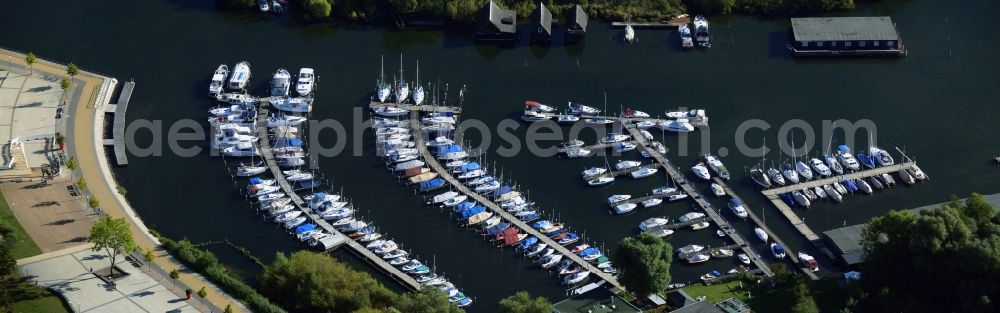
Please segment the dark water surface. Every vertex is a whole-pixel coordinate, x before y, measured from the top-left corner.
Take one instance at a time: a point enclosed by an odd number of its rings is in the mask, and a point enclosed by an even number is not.
[[[387,31],[379,29],[302,25],[290,19],[218,13],[209,1],[36,1],[11,3],[0,24],[6,30],[0,45],[57,60],[72,61],[84,68],[139,83],[127,119],[163,120],[164,130],[181,118],[202,121],[212,103],[206,96],[208,77],[218,64],[248,60],[253,67],[255,92],[264,93],[270,73],[279,68],[315,67],[321,81],[314,117],[333,118],[351,126],[353,108],[366,104],[378,71],[379,54],[386,54],[387,72],[397,71],[399,53],[405,53],[407,76],[412,78],[415,59],[420,58],[422,80],[451,82],[453,102],[456,86],[468,85],[464,119],[478,119],[491,126],[514,115],[526,97],[560,105],[570,99],[601,106],[603,92],[607,92],[610,111],[625,105],[656,114],[680,106],[708,109],[712,128],[687,135],[666,135],[670,159],[687,169],[702,152],[730,151],[724,161],[736,175],[730,185],[795,249],[805,248],[807,243],[754,189],[744,170],[760,159],[737,154],[734,136],[738,125],[749,119],[761,119],[773,125],[768,131],[753,130],[746,135],[750,147],[758,147],[766,136],[768,147],[777,147],[779,125],[795,118],[809,122],[818,138],[823,120],[873,120],[880,146],[904,148],[934,180],[869,196],[850,196],[842,205],[820,203],[799,212],[816,232],[858,223],[889,210],[945,201],[948,196],[1000,192],[1000,171],[990,161],[1000,154],[1000,108],[997,104],[1000,75],[997,13],[1000,6],[996,1],[966,0],[946,3],[922,0],[900,1],[859,10],[858,15],[891,15],[911,54],[902,59],[792,60],[783,48],[789,37],[787,20],[732,16],[712,18],[715,44],[709,51],[678,52],[675,34],[660,30],[638,30],[639,43],[628,46],[608,42],[619,34],[603,23],[591,23],[587,46],[567,47],[558,42],[547,48],[519,46],[506,49],[474,45],[466,33],[433,30]],[[390,177],[365,141],[361,157],[347,153],[318,160],[324,176],[353,200],[384,231],[427,260],[436,259],[436,267],[478,300],[471,311],[491,311],[499,299],[521,289],[560,300],[564,292],[556,280],[510,252],[496,249],[435,210],[422,206],[422,199]],[[169,155],[131,159],[129,167],[116,170],[117,177],[129,191],[129,199],[149,226],[172,238],[186,237],[196,242],[228,239],[269,261],[276,251],[297,251],[296,242],[257,216],[239,196],[220,159],[203,154],[190,159]],[[691,209],[690,203],[673,203],[623,216],[608,216],[603,198],[616,193],[644,194],[665,182],[662,176],[638,181],[623,179],[608,188],[586,188],[577,177],[582,168],[604,163],[600,158],[573,160],[536,157],[524,151],[509,159],[490,153],[487,158],[525,189],[543,209],[610,250],[641,221],[652,216],[677,216]],[[677,263],[673,270],[674,281],[693,281],[704,272],[733,268],[732,260],[714,260],[693,267]],[[712,231],[692,233],[683,229],[669,241],[675,246],[724,244]],[[233,251],[219,248],[219,257],[250,278],[258,270]],[[346,139],[324,133],[321,140],[327,146]],[[687,156],[678,156],[682,137],[688,142]],[[752,225],[737,223],[737,228],[750,237]],[[141,131],[136,140],[145,145],[152,135]],[[866,145],[867,133],[855,134],[859,147]],[[809,153],[813,155],[826,148],[816,144]],[[835,143],[844,142],[843,133],[836,133]],[[337,253],[342,259],[353,260],[347,253]],[[623,157],[638,159],[638,152]],[[523,137],[524,126],[514,132]]]

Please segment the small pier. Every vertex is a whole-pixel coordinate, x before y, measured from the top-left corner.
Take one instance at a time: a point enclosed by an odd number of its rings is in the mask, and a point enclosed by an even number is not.
[[[619,176],[622,176],[641,169],[646,168],[655,168],[660,167],[660,164],[654,163],[653,164],[649,164],[643,165],[627,168],[620,170],[615,170],[609,173],[604,174],[606,175]]]
[[[470,189],[451,174],[431,153],[425,144],[426,140],[420,131],[415,133],[416,146],[423,160],[431,169],[439,174],[439,178],[446,180],[454,190],[468,196],[469,200],[473,200],[484,206],[505,220],[526,233],[535,237],[540,241],[546,243],[549,248],[553,248],[565,258],[572,260],[595,276],[606,281],[618,289],[624,289],[614,276],[603,271],[557,242],[508,212],[492,201]],[[420,111],[431,112],[438,112],[431,106],[415,106],[410,111],[410,128],[417,130],[421,128],[420,115]]]
[[[384,102],[372,101],[369,105],[369,109],[375,110],[381,107],[391,107],[403,109],[413,112],[415,111],[420,112],[443,113],[447,113],[460,114],[462,110],[460,107],[456,107],[439,105],[431,105],[427,104],[421,105],[417,105],[404,103]]]
[[[879,167],[872,169],[864,170],[842,175],[837,175],[826,178],[803,182],[797,184],[763,190],[762,193],[766,196],[778,195],[808,188],[818,187],[836,182],[840,182],[846,180],[850,180],[895,172],[912,167],[915,163],[911,161],[884,167]]]
[[[292,199],[292,203],[300,210],[314,223],[328,233],[332,234],[337,242],[345,242],[351,252],[358,256],[367,263],[379,269],[411,290],[420,290],[422,286],[412,277],[393,266],[370,250],[340,232],[318,215],[314,214],[309,208],[307,204],[295,191],[292,186],[286,179],[275,159],[270,146],[266,124],[268,113],[269,100],[262,99],[259,107],[257,131],[260,136],[259,142],[262,156],[273,177],[284,193]],[[331,248],[336,248],[339,244]]]
[[[725,193],[731,197],[740,201],[748,214],[748,218],[768,235],[769,240],[773,241],[781,245],[785,248],[786,254],[804,274],[814,280],[819,278],[816,274],[807,268],[802,266],[797,253],[785,243],[772,231],[768,228],[761,218],[738,196],[731,189],[721,178],[713,176],[713,181],[723,187]],[[792,216],[810,233],[812,232],[793,212]],[[816,241],[810,240],[814,245],[818,244],[823,245],[817,236]],[[779,198],[777,201],[782,202]],[[793,225],[797,224],[793,221]],[[797,230],[800,227],[796,226]]]
[[[665,199],[670,197],[674,195],[683,194],[683,192],[671,192],[673,193],[659,194],[651,194],[640,197],[635,198],[631,198],[627,200],[616,202],[611,204],[612,206],[617,205],[623,203],[631,203],[638,204],[644,201],[652,199]]]
[[[113,118],[112,139],[104,139],[104,145],[112,145],[113,151],[117,166],[128,166],[125,141],[125,132],[126,124],[125,117],[127,108],[135,85],[134,81],[129,81],[124,84],[121,91],[116,104],[110,104],[104,112],[113,114]]]
[[[623,127],[632,135],[639,144],[639,148],[645,151],[666,170],[670,178],[681,191],[689,195],[689,197],[695,201],[696,207],[700,208],[715,224],[722,228],[728,237],[751,259],[752,263],[767,276],[772,276],[774,275],[769,266],[741,235],[737,232],[732,230],[730,225],[701,195],[665,157],[654,149],[651,148],[651,144],[642,136],[639,129],[628,123],[623,123]]]
[[[580,147],[576,147],[560,148],[558,149],[558,153],[562,154],[566,154],[571,151],[579,149],[586,150],[593,152],[600,151],[612,148],[616,145],[620,143],[635,143],[635,140],[629,140],[627,141],[611,143],[600,143],[592,145]]]

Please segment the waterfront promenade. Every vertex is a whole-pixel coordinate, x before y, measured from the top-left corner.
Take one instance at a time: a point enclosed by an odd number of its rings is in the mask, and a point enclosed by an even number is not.
[[[224,307],[231,302],[234,312],[247,312],[242,304],[230,297],[203,277],[187,269],[160,247],[160,243],[149,231],[124,197],[117,192],[117,185],[111,172],[109,162],[103,146],[104,122],[105,109],[117,80],[82,70],[73,79],[73,85],[80,90],[66,106],[66,153],[77,158],[79,166],[76,177],[85,179],[88,183],[88,193],[100,200],[100,212],[115,218],[126,218],[130,223],[136,244],[143,250],[153,250],[157,256],[152,263],[156,266],[166,271],[177,269],[182,273],[177,281],[182,287],[196,290],[204,286],[209,290],[207,301],[217,307]],[[66,66],[44,60],[40,57],[31,68],[35,75],[51,75],[57,77],[65,76]],[[0,58],[5,58],[12,62],[15,72],[25,72],[28,68],[23,54],[0,49]],[[209,311],[212,306],[205,306],[202,310]]]

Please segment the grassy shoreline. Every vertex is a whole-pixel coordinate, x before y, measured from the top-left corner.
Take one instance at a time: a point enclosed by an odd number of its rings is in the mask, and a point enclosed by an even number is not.
[[[15,274],[10,277],[0,278],[0,287],[10,301],[10,308],[13,312],[42,313],[53,313],[70,312],[66,302],[55,293],[47,289],[39,287],[22,279],[19,275]],[[7,242],[12,255],[16,260],[41,254],[41,250],[17,220],[6,199],[4,194],[0,191],[0,221],[11,230],[12,238],[4,238]]]

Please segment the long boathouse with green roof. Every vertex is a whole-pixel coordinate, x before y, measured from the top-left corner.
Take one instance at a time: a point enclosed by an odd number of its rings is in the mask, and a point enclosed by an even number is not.
[[[879,17],[823,17],[791,18],[793,42],[787,45],[788,49],[797,57],[869,56],[906,56],[906,50],[894,24],[889,16]]]

